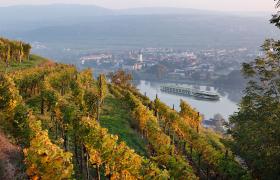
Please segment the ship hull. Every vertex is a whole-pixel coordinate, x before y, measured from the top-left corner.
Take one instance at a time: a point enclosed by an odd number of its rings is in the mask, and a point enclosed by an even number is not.
[[[175,87],[165,86],[161,86],[160,90],[163,92],[165,92],[171,94],[181,95],[183,96],[194,97],[196,99],[211,101],[218,101],[220,99],[219,95],[210,93],[211,92],[206,92],[198,91],[194,89],[188,88]]]

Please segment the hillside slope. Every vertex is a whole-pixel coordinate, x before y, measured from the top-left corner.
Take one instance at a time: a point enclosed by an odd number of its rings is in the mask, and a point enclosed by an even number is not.
[[[227,146],[222,143],[223,137],[205,129],[200,124],[201,118],[193,108],[182,102],[182,108],[180,112],[172,110],[158,99],[152,101],[137,91],[130,82],[126,82],[129,76],[124,73],[114,75],[111,84],[106,80],[106,76],[101,74],[97,79],[93,79],[92,72],[89,68],[80,72],[72,65],[53,63],[40,58],[35,58],[31,65],[27,65],[22,62],[18,64],[8,72],[0,73],[0,121],[1,127],[6,133],[11,135],[22,148],[24,159],[21,163],[19,172],[26,168],[26,175],[32,179],[74,179],[164,179],[207,179],[212,178],[235,179],[239,178],[250,179],[247,171],[235,161],[235,157]],[[11,153],[17,156],[21,151],[12,145],[4,138],[4,146],[0,146],[4,160],[3,165],[9,169],[10,176],[15,176],[13,170],[14,166],[6,152],[14,151]]]

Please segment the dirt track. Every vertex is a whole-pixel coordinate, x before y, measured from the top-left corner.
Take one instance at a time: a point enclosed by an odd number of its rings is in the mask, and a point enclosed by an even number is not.
[[[22,164],[22,156],[21,152],[22,152],[20,147],[13,144],[7,138],[1,131],[0,133],[0,179],[2,180],[6,180],[23,179],[24,175],[23,174],[21,169],[20,171],[20,167]]]

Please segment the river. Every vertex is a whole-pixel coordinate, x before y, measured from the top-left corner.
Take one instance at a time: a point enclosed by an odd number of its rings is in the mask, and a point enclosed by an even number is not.
[[[160,90],[160,86],[164,84],[165,83],[160,83],[141,80],[135,84],[142,94],[146,94],[151,100],[155,99],[156,95],[157,94],[161,101],[172,107],[174,103],[174,105],[176,110],[180,109],[179,104],[180,106],[180,99],[182,99],[189,103],[190,105],[196,109],[201,113],[204,115],[204,119],[208,119],[213,118],[215,114],[221,114],[227,121],[228,117],[238,110],[238,107],[237,102],[235,102],[229,98],[229,93],[219,91],[213,87],[200,86],[196,86],[185,84],[177,84],[180,86],[186,86],[191,87],[202,90],[205,90],[218,93],[220,95],[220,99],[219,101],[215,101],[199,100],[192,97],[170,94],[163,92]]]

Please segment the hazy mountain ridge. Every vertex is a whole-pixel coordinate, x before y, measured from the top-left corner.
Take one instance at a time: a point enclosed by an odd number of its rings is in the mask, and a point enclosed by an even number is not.
[[[258,48],[265,38],[277,37],[279,34],[274,26],[268,24],[269,16],[266,14],[256,16],[236,15],[230,13],[190,9],[170,8],[143,8],[116,10],[112,10],[96,6],[55,4],[57,5],[33,6],[22,6],[0,7],[0,35],[15,39],[19,39],[30,42],[38,41],[50,47],[61,49],[67,48],[84,49],[96,48],[113,49],[153,47],[194,48],[224,48],[241,47]]]
[[[65,24],[51,24],[45,27],[39,27],[29,31],[8,34],[9,37],[25,39],[29,41],[36,41],[56,43],[62,43],[70,44],[74,42],[95,45],[120,45],[145,47],[149,45],[159,47],[173,47],[177,46],[182,47],[186,46],[189,47],[202,46],[206,47],[215,46],[225,47],[229,46],[252,46],[262,43],[263,39],[275,36],[274,27],[268,24],[263,20],[256,18],[242,18],[231,16],[226,17],[220,16],[172,15],[142,15],[140,16],[109,16],[87,19],[83,19],[81,22]],[[232,43],[228,44],[229,40]]]
[[[23,25],[32,27],[36,21],[37,26],[46,26],[52,23],[60,24],[71,23],[77,23],[84,20],[82,19],[88,19],[107,16],[139,15],[191,15],[193,16],[198,15],[211,16],[216,15],[221,16],[229,16],[236,15],[240,14],[240,16],[249,17],[247,16],[262,18],[269,18],[271,14],[264,12],[254,12],[250,13],[238,12],[224,12],[205,10],[191,9],[183,8],[161,7],[136,8],[128,9],[122,9],[118,10],[108,9],[101,7],[93,5],[84,5],[56,4],[51,5],[22,5],[16,6],[0,7],[0,21],[2,25],[0,28],[0,32],[4,30],[12,30],[15,24],[19,23]],[[28,29],[28,27],[21,26],[21,28]]]
[[[84,17],[88,16],[113,15],[135,15],[168,14],[191,14],[195,13],[206,14],[229,14],[235,15],[237,14],[251,16],[260,16],[269,15],[272,13],[266,12],[236,12],[232,11],[232,12],[221,11],[207,10],[188,8],[164,7],[146,7],[123,9],[110,9],[94,5],[67,4],[53,4],[49,5],[20,5],[14,6],[0,7],[0,15],[8,15],[13,18],[14,17],[22,19],[25,18],[31,18],[52,17],[75,16],[75,17],[80,16],[84,16]],[[17,16],[18,11],[26,16]],[[28,15],[34,15],[35,13],[39,16],[35,17],[31,17]],[[43,15],[47,13],[47,16]],[[2,16],[0,18],[4,19]]]

